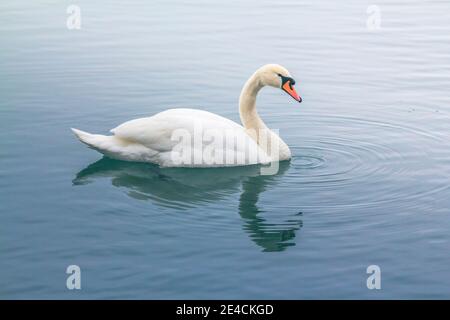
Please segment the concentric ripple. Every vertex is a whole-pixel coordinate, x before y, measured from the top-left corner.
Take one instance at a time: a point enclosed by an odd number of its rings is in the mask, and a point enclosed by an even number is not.
[[[298,194],[321,194],[320,203],[304,205],[310,208],[328,208],[340,206],[352,206],[373,207],[380,206],[384,203],[394,203],[399,206],[414,206],[419,199],[428,199],[433,194],[432,202],[448,196],[448,164],[450,160],[450,152],[443,134],[438,131],[427,130],[426,126],[429,120],[425,121],[415,115],[408,114],[402,123],[397,122],[331,115],[304,115],[298,120],[306,139],[298,139],[298,145],[292,147],[293,155],[291,167],[283,183],[285,187],[292,190],[295,183]],[[433,117],[433,124],[448,122],[449,118],[448,114],[436,114],[433,110],[424,109],[418,111],[427,117]]]

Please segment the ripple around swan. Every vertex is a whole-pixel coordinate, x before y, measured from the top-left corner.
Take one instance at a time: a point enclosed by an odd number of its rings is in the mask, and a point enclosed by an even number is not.
[[[301,146],[292,147],[293,157],[285,182],[288,189],[295,183],[298,191],[323,192],[330,188],[334,190],[333,202],[327,203],[325,199],[319,204],[305,206],[310,208],[337,207],[375,207],[385,203],[395,203],[400,206],[412,205],[414,199],[432,196],[436,199],[447,196],[448,185],[445,177],[446,165],[450,159],[450,151],[441,149],[445,142],[443,135],[415,126],[389,122],[373,121],[361,118],[326,115],[307,115],[299,119],[300,125],[309,137],[301,142]],[[340,202],[339,194],[347,192],[353,192],[354,197],[343,196],[344,201]],[[450,119],[448,115],[439,115],[441,121]],[[357,185],[362,192],[355,192],[353,188]],[[320,131],[316,128],[326,128],[326,132]],[[380,137],[380,131],[385,138]],[[423,170],[424,164],[428,170]]]
[[[435,172],[446,171],[444,164],[450,160],[450,152],[440,149],[438,157],[434,156],[444,139],[438,134],[413,125],[406,126],[397,123],[369,120],[362,118],[311,114],[302,116],[298,122],[306,138],[299,138],[299,145],[291,145],[293,156],[292,161],[281,163],[279,172],[273,176],[260,176],[260,166],[229,168],[190,169],[186,168],[160,168],[152,164],[128,163],[104,158],[80,171],[72,182],[76,185],[82,185],[100,178],[108,178],[113,186],[118,188],[134,199],[151,202],[160,209],[151,218],[183,224],[188,232],[196,233],[203,229],[236,232],[236,218],[242,224],[242,228],[256,244],[266,251],[280,251],[292,245],[296,232],[303,226],[302,217],[297,214],[302,210],[335,210],[353,208],[376,208],[389,204],[401,209],[417,205],[418,199],[425,199],[432,195],[435,201],[448,195],[447,180]],[[267,191],[273,200],[269,203],[264,201]],[[295,204],[284,199],[291,196],[299,202]],[[425,163],[431,170],[417,170]],[[240,215],[225,214],[231,209]],[[381,132],[387,139],[380,139],[377,132]],[[184,214],[195,209],[196,214]]]

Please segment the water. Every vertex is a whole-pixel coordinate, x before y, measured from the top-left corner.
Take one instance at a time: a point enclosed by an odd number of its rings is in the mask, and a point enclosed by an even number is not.
[[[231,1],[212,3],[208,1],[77,1],[82,13],[82,30],[66,29],[66,8],[72,1],[3,1],[0,5],[0,220],[0,298],[55,298],[78,299],[105,298],[265,298],[288,299],[313,298],[449,298],[450,192],[450,152],[448,134],[450,115],[450,4],[446,1],[377,1],[381,14],[381,30],[371,31],[366,27],[367,9],[374,2],[351,0],[339,5],[332,1]],[[238,121],[237,105],[240,89],[250,74],[264,63],[280,63],[289,69],[305,102],[299,105],[281,91],[266,88],[258,98],[259,113],[270,127],[278,128],[294,154],[291,163],[284,163],[276,176],[258,176],[258,168],[210,169],[163,169],[147,164],[132,164],[106,159],[78,142],[69,130],[70,126],[101,134],[127,120],[153,114],[171,107],[198,107]],[[82,269],[82,291],[67,291],[65,268],[74,263]],[[366,267],[373,264],[381,266],[382,290],[366,289]]]

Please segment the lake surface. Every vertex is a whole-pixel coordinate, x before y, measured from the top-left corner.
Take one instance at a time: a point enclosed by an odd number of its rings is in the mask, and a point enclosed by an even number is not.
[[[190,298],[283,299],[338,298],[450,298],[450,93],[450,3],[446,1],[347,1],[343,5],[330,0],[312,1],[162,1],[10,1],[0,3],[0,299]],[[258,109],[266,124],[278,130],[293,152],[293,160],[282,164],[277,175],[260,176],[256,167],[225,169],[162,169],[152,165],[127,163],[107,159],[78,142],[68,128],[73,127],[101,134],[127,120],[148,116],[172,107],[196,107],[239,121],[237,106],[241,87],[257,68],[266,63],[280,63],[291,71],[304,102],[300,105],[281,91],[269,87],[258,95]],[[77,264],[81,269],[81,290],[66,289],[66,267]],[[66,28],[67,7],[73,3],[81,7],[81,30]],[[378,265],[381,270],[381,290],[369,290],[366,285],[368,265]],[[380,23],[366,25],[378,8],[381,13]]]

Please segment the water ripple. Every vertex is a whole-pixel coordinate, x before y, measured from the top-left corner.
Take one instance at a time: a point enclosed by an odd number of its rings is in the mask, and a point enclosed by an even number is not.
[[[434,200],[448,196],[448,185],[446,180],[439,172],[443,173],[447,171],[446,165],[450,159],[450,151],[442,148],[445,139],[439,132],[426,129],[417,125],[369,120],[364,118],[350,117],[335,115],[307,115],[298,120],[303,130],[308,133],[308,138],[301,142],[301,146],[292,147],[293,157],[289,171],[285,183],[286,188],[291,188],[295,182],[300,193],[304,191],[320,193],[330,189],[341,190],[334,194],[332,203],[322,202],[316,205],[307,205],[308,208],[343,207],[375,207],[389,202],[404,207],[415,204],[419,198],[424,199],[433,195]],[[347,188],[350,193],[355,186],[366,191],[349,198],[345,193]],[[390,139],[379,139],[377,132],[381,132]],[[425,165],[429,170],[420,170]],[[340,201],[340,193],[345,201]],[[445,115],[441,120],[450,118]]]

